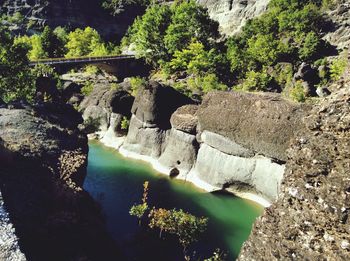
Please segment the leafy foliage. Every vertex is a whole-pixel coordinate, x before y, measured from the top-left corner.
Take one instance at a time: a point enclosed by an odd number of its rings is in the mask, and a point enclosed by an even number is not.
[[[35,78],[30,69],[28,64],[27,53],[28,49],[26,45],[22,43],[15,43],[13,38],[7,29],[1,26],[0,27],[0,93],[0,97],[6,102],[18,99],[25,99],[32,102],[35,92],[34,82],[35,84]]]
[[[78,28],[74,31],[69,33],[67,42],[66,47],[68,51],[65,56],[68,58],[72,57],[91,56],[101,56],[108,55],[109,53],[107,46],[103,41],[101,37],[96,30],[90,27],[87,27],[83,30]]]
[[[145,181],[143,185],[144,190],[143,192],[142,203],[133,205],[130,210],[129,213],[131,216],[136,216],[139,220],[139,225],[141,225],[141,221],[144,215],[149,208],[147,201],[148,200],[149,186],[149,182],[147,181]]]
[[[335,80],[339,80],[340,78],[344,73],[347,66],[347,62],[346,58],[338,58],[331,63],[330,68],[330,73],[331,79]]]

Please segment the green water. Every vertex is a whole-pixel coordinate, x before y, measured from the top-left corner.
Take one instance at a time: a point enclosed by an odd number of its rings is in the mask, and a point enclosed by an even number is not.
[[[225,194],[219,193],[206,193],[183,181],[171,180],[161,174],[156,173],[149,165],[142,162],[124,158],[119,153],[96,142],[91,142],[89,155],[88,172],[84,187],[101,206],[107,221],[108,230],[130,260],[182,260],[182,251],[176,240],[170,237],[159,239],[158,234],[150,230],[145,226],[139,227],[135,218],[129,215],[129,209],[135,203],[139,202],[142,196],[144,181],[150,181],[149,205],[158,207],[183,209],[198,216],[205,216],[209,218],[208,229],[199,242],[192,247],[191,251],[196,252],[196,257],[200,260],[210,255],[217,247],[228,252],[231,261],[236,257],[243,243],[249,235],[253,223],[257,216],[262,213],[262,208],[255,203]]]

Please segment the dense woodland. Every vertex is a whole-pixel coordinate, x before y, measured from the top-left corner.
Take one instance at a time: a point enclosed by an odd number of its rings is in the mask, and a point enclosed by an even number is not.
[[[10,21],[14,23],[24,21],[20,14],[9,17],[2,17],[7,23],[1,23],[0,36],[0,97],[6,101],[21,99],[32,100],[35,78],[45,71],[53,69],[43,67],[35,68],[28,68],[28,61],[45,58],[114,55],[127,50],[135,52],[137,57],[142,58],[153,67],[152,77],[167,83],[190,96],[201,95],[213,90],[267,91],[280,92],[287,97],[297,101],[304,101],[311,94],[300,81],[292,78],[302,63],[306,63],[319,71],[314,88],[325,86],[331,81],[337,80],[346,66],[345,59],[333,57],[339,53],[336,49],[321,38],[329,26],[325,12],[336,5],[336,0],[272,0],[266,13],[248,22],[240,34],[226,39],[220,35],[218,23],[210,19],[208,11],[194,1],[176,1],[172,4],[159,4],[155,1],[137,0],[108,0],[101,5],[117,15],[131,5],[143,5],[147,7],[143,16],[137,18],[120,43],[105,42],[96,30],[90,27],[72,30],[60,27],[56,28],[45,27],[41,33],[30,35],[13,35],[8,29],[6,25]]]

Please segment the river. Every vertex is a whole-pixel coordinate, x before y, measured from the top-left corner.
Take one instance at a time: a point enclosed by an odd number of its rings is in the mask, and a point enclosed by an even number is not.
[[[130,260],[182,261],[182,250],[175,238],[167,236],[159,240],[158,233],[147,228],[146,224],[140,227],[136,218],[129,215],[129,210],[132,205],[141,201],[143,190],[143,183],[149,180],[149,205],[157,207],[182,209],[198,216],[204,216],[209,218],[208,228],[198,243],[191,248],[191,252],[196,252],[195,256],[201,260],[210,256],[215,249],[219,248],[227,252],[230,261],[237,256],[242,245],[249,235],[253,223],[257,216],[262,213],[263,208],[253,202],[236,197],[230,194],[220,193],[207,193],[198,189],[186,181],[171,180],[164,175],[156,172],[146,163],[125,158],[113,149],[108,148],[97,142],[90,142],[89,149],[88,173],[84,187],[101,206],[106,219],[108,229],[112,236]]]

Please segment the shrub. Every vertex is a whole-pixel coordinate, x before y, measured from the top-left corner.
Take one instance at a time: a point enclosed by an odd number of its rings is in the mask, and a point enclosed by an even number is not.
[[[207,93],[211,91],[218,90],[224,91],[229,89],[228,88],[225,84],[220,83],[218,77],[214,74],[206,74],[208,75],[191,78],[189,78],[187,82],[188,86],[192,91],[197,90],[204,92],[202,93]]]
[[[249,71],[248,73],[247,71],[246,77],[244,80],[243,84],[240,86],[242,90],[249,91],[266,91],[272,81],[272,77],[265,72],[264,71],[260,72],[253,71]]]
[[[145,78],[137,77],[132,77],[130,78],[130,82],[132,93],[132,95],[135,96],[137,95],[139,89],[147,83],[145,82],[147,82]]]
[[[127,117],[123,117],[122,121],[121,122],[121,129],[123,130],[127,130],[129,129],[130,121]]]
[[[86,82],[84,86],[81,89],[81,93],[85,96],[87,96],[91,94],[94,88],[94,84],[91,82]]]
[[[294,85],[290,91],[289,95],[294,101],[301,102],[305,102],[306,99],[305,94],[304,87],[301,81],[297,81],[295,85]]]
[[[87,67],[86,65],[84,69],[85,73],[86,73],[90,75],[97,74],[101,71],[100,70],[97,66],[91,65],[87,65]]]
[[[331,63],[330,68],[330,75],[332,80],[339,80],[340,78],[344,73],[346,69],[348,63],[346,59],[347,58],[338,58]]]

